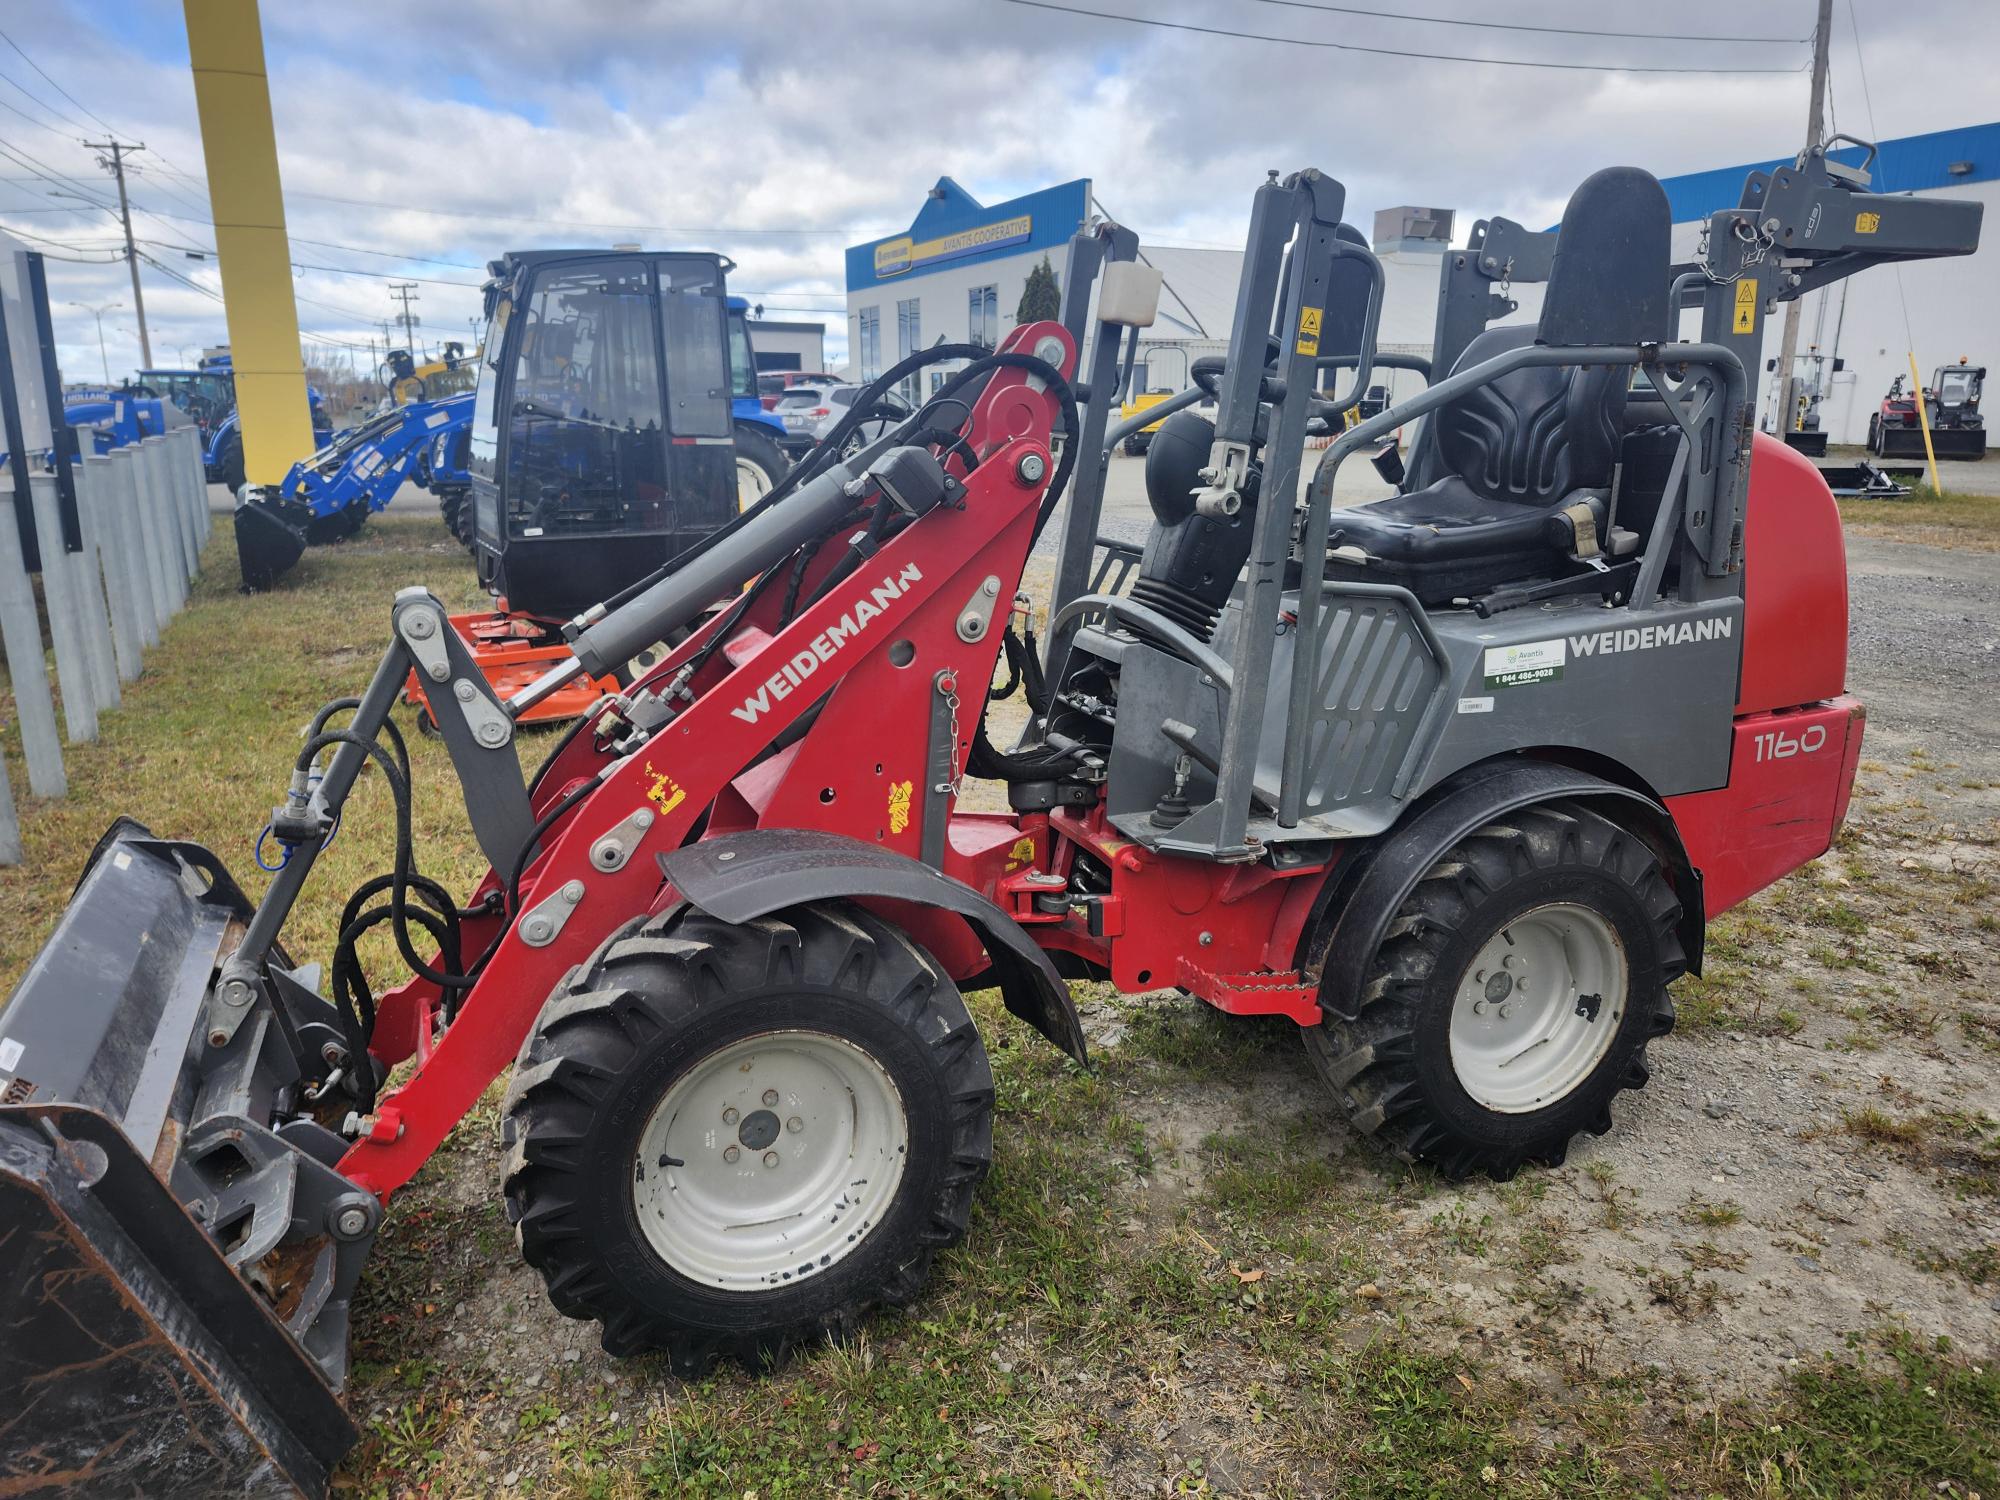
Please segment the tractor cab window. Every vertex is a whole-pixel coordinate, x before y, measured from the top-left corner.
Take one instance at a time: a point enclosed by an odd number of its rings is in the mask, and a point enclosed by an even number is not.
[[[537,277],[519,309],[505,461],[508,534],[512,536],[569,535],[656,527],[665,501],[662,385],[652,306],[652,265],[627,258],[553,266]]]
[[[1941,373],[1936,394],[1939,404],[1945,407],[1955,407],[1968,403],[1974,396],[1972,370],[1964,368],[1946,368]]]
[[[729,437],[731,430],[730,402],[736,379],[731,367],[733,332],[728,326],[721,272],[713,261],[665,256],[657,261],[660,284],[660,320],[668,368],[671,372],[667,420],[673,438]]]
[[[468,432],[467,453],[468,471],[491,482],[497,478],[498,423],[496,410],[503,378],[507,326],[511,320],[512,302],[502,297],[491,313],[483,357],[478,362],[478,376],[472,421]]]
[[[731,392],[734,397],[758,398],[763,388],[757,372],[747,325],[747,311],[733,307],[728,313],[728,349],[731,378]],[[783,389],[781,376],[778,390]]]

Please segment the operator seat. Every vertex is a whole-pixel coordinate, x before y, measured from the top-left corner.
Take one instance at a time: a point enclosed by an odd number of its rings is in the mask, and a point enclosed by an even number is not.
[[[1327,574],[1331,580],[1403,584],[1427,605],[1480,594],[1510,583],[1555,576],[1576,567],[1578,552],[1604,550],[1607,500],[1625,429],[1626,366],[1553,366],[1522,368],[1466,393],[1433,413],[1418,440],[1405,493],[1332,513]],[[1539,324],[1485,330],[1468,343],[1453,373],[1533,343],[1557,347],[1656,342],[1665,336],[1670,214],[1658,181],[1636,168],[1610,168],[1595,174],[1577,189],[1565,212]]]

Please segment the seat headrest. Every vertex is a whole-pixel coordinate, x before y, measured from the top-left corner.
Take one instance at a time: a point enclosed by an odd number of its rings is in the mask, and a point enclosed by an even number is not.
[[[1627,345],[1666,340],[1671,326],[1669,310],[1671,214],[1666,193],[1652,175],[1635,167],[1612,167],[1593,173],[1574,191],[1562,218],[1537,330],[1537,341],[1549,346]]]

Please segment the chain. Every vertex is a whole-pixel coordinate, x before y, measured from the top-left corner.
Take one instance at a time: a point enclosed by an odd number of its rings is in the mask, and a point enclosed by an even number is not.
[[[955,671],[947,668],[936,678],[936,689],[943,698],[949,714],[949,751],[953,773],[952,780],[934,787],[934,791],[948,791],[956,802],[962,790],[963,774],[958,769],[958,748],[961,730],[959,717],[960,699],[958,695]]]

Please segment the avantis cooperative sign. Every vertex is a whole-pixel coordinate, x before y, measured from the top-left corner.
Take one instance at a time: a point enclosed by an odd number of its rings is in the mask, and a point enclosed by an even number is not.
[[[1032,234],[1032,216],[1024,214],[918,243],[906,234],[876,245],[873,254],[875,276],[885,278],[976,253],[1027,242]]]

